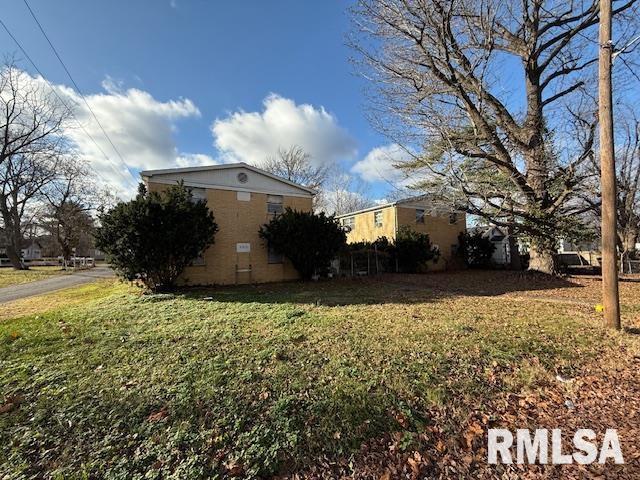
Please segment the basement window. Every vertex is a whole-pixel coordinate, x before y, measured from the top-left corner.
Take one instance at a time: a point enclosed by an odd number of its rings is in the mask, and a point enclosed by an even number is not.
[[[282,264],[283,262],[283,255],[274,250],[272,246],[268,244],[268,264]]]
[[[191,262],[191,266],[203,266],[205,265],[205,261],[203,253],[202,253]]]
[[[383,225],[383,212],[381,211],[375,211],[374,214],[374,226],[377,227],[382,227]]]

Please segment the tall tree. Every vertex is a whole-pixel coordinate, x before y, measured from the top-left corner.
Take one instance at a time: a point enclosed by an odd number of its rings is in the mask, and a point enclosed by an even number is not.
[[[636,243],[640,240],[640,120],[634,107],[622,101],[616,104],[616,120],[615,143],[617,198],[616,206],[617,228],[617,242],[619,251],[626,256],[634,253]],[[600,222],[601,218],[599,184],[595,174],[589,190],[591,193],[584,198],[585,203],[592,206],[593,223]],[[598,173],[600,166],[600,157],[594,157],[592,164],[592,170]]]
[[[51,92],[47,92],[42,82],[35,80],[15,66],[12,61],[7,61],[0,69],[0,211],[2,226],[7,242],[7,255],[15,269],[27,268],[21,260],[21,249],[25,230],[31,223],[28,217],[34,206],[34,202],[41,194],[42,188],[54,179],[60,159],[67,148],[67,142],[62,130],[69,113],[68,109],[57,100]]]
[[[355,23],[360,33],[353,42],[369,78],[373,79],[375,116],[381,129],[397,141],[422,152],[404,165],[417,178],[413,186],[437,195],[463,209],[530,238],[531,269],[553,274],[556,240],[579,228],[576,215],[586,207],[579,201],[582,185],[592,172],[586,167],[593,155],[596,121],[596,101],[592,95],[598,51],[597,46],[598,0],[504,2],[499,0],[360,0],[354,10]],[[634,0],[614,1],[614,20],[635,15]],[[625,34],[634,34],[626,27]]]
[[[620,250],[627,256],[634,252],[636,243],[640,240],[640,120],[635,116],[624,119],[618,130],[619,146],[616,153],[618,194],[617,209],[617,219]]]

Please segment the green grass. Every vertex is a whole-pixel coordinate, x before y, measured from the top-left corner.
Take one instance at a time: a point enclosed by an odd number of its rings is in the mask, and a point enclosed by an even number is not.
[[[432,290],[377,283],[337,282],[314,285],[297,284],[190,292],[183,295],[144,295],[111,281],[80,305],[63,305],[52,311],[0,322],[0,405],[14,402],[14,407],[0,414],[0,476],[71,478],[221,478],[239,464],[247,477],[295,470],[324,454],[331,459],[355,451],[363,441],[389,432],[404,431],[407,448],[430,421],[431,411],[445,409],[450,412],[450,429],[471,409],[477,409],[501,392],[535,388],[560,371],[570,376],[612,340],[593,320],[592,310],[537,301],[512,301],[475,296],[435,294]]]
[[[67,273],[58,266],[35,266],[30,268],[27,270],[15,270],[10,267],[6,267],[0,268],[0,288],[14,285],[27,283],[48,278],[52,276]]]

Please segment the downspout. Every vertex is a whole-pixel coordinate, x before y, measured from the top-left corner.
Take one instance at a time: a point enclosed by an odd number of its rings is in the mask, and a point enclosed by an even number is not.
[[[397,239],[398,231],[398,204],[394,205],[394,241]]]

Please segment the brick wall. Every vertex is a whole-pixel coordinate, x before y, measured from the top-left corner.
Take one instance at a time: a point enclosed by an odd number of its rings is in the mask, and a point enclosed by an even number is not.
[[[463,213],[457,213],[455,223],[451,224],[449,215],[438,216],[430,215],[425,215],[423,223],[416,223],[416,209],[412,208],[399,206],[397,210],[398,225],[407,225],[415,231],[428,234],[433,245],[437,245],[441,253],[441,259],[447,261],[451,260],[452,256],[452,250],[457,249],[458,245],[458,235],[466,230],[466,215]]]
[[[458,248],[458,235],[466,230],[466,216],[463,212],[456,215],[456,221],[451,225],[449,215],[439,216],[425,214],[424,223],[416,223],[416,207],[397,206],[393,205],[376,210],[367,211],[354,215],[354,226],[352,230],[347,236],[347,242],[352,243],[363,241],[374,241],[381,236],[385,236],[390,239],[395,239],[398,226],[407,226],[415,231],[428,234],[433,244],[439,247],[441,254],[440,260],[429,265],[430,269],[438,270],[446,268],[451,265],[453,251]],[[374,214],[377,210],[382,212],[382,226],[376,228],[374,220]]]
[[[396,227],[395,210],[395,206],[388,206],[377,210],[369,211],[353,215],[355,223],[353,229],[347,235],[347,243],[354,243],[362,241],[374,241],[378,238],[384,236],[390,239],[395,238]],[[374,214],[378,211],[382,212],[382,226],[376,226],[374,220]]]
[[[271,216],[267,214],[267,194],[250,193],[250,201],[239,201],[235,191],[212,189],[206,189],[207,204],[212,211],[219,229],[215,237],[215,243],[203,254],[204,264],[191,266],[186,269],[181,278],[182,284],[197,285],[275,282],[299,278],[298,274],[286,258],[281,264],[268,264],[268,248],[258,234],[260,226],[268,222]],[[312,198],[303,197],[283,196],[283,206],[304,211],[312,211]],[[250,243],[250,253],[236,253],[236,243]],[[166,185],[149,182],[148,191],[160,191],[169,187]],[[251,272],[243,272],[236,274],[236,269],[247,270],[250,266]]]

